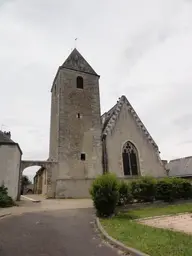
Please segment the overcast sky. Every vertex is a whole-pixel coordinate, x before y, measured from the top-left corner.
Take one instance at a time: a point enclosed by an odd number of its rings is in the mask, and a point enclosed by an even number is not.
[[[12,131],[12,139],[19,143],[23,153],[23,159],[34,159],[46,160],[48,156],[49,141],[51,85],[57,69],[65,60],[75,45],[75,40],[77,36],[77,48],[100,76],[100,85],[101,105],[102,113],[115,104],[120,95],[126,95],[143,122],[158,145],[163,159],[171,159],[191,155],[192,143],[192,0],[94,0],[0,0],[0,121],[1,129]],[[32,175],[37,170],[29,168],[24,173]]]

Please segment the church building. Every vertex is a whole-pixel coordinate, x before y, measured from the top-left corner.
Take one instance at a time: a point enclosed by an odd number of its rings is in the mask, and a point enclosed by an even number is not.
[[[114,173],[121,179],[128,179],[140,176],[149,175],[156,177],[162,177],[166,175],[164,165],[159,156],[159,150],[157,145],[142,122],[130,103],[125,96],[121,96],[113,107],[102,115],[100,109],[99,76],[78,51],[74,49],[64,63],[59,67],[52,86],[50,137],[49,160],[55,163],[50,170],[47,170],[47,197],[58,198],[80,198],[89,196],[89,189],[92,182],[97,176],[106,172],[110,172]]]

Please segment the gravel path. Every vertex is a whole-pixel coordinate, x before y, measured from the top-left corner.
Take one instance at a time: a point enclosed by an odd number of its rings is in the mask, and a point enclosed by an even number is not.
[[[156,227],[163,228],[171,229],[184,232],[190,234],[192,234],[192,213],[190,214],[186,213],[188,214],[183,214],[179,215],[162,217],[154,218],[150,219],[142,220],[140,222],[148,225]]]

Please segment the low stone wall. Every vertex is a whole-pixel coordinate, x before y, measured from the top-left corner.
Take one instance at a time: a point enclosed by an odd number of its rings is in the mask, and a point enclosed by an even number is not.
[[[90,198],[89,189],[94,179],[60,179],[56,181],[56,198]]]

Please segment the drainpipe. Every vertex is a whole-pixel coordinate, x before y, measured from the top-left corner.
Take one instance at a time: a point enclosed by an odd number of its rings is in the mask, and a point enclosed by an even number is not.
[[[108,159],[107,154],[106,139],[106,135],[105,133],[102,137],[102,160],[103,174],[107,173],[108,171]]]

